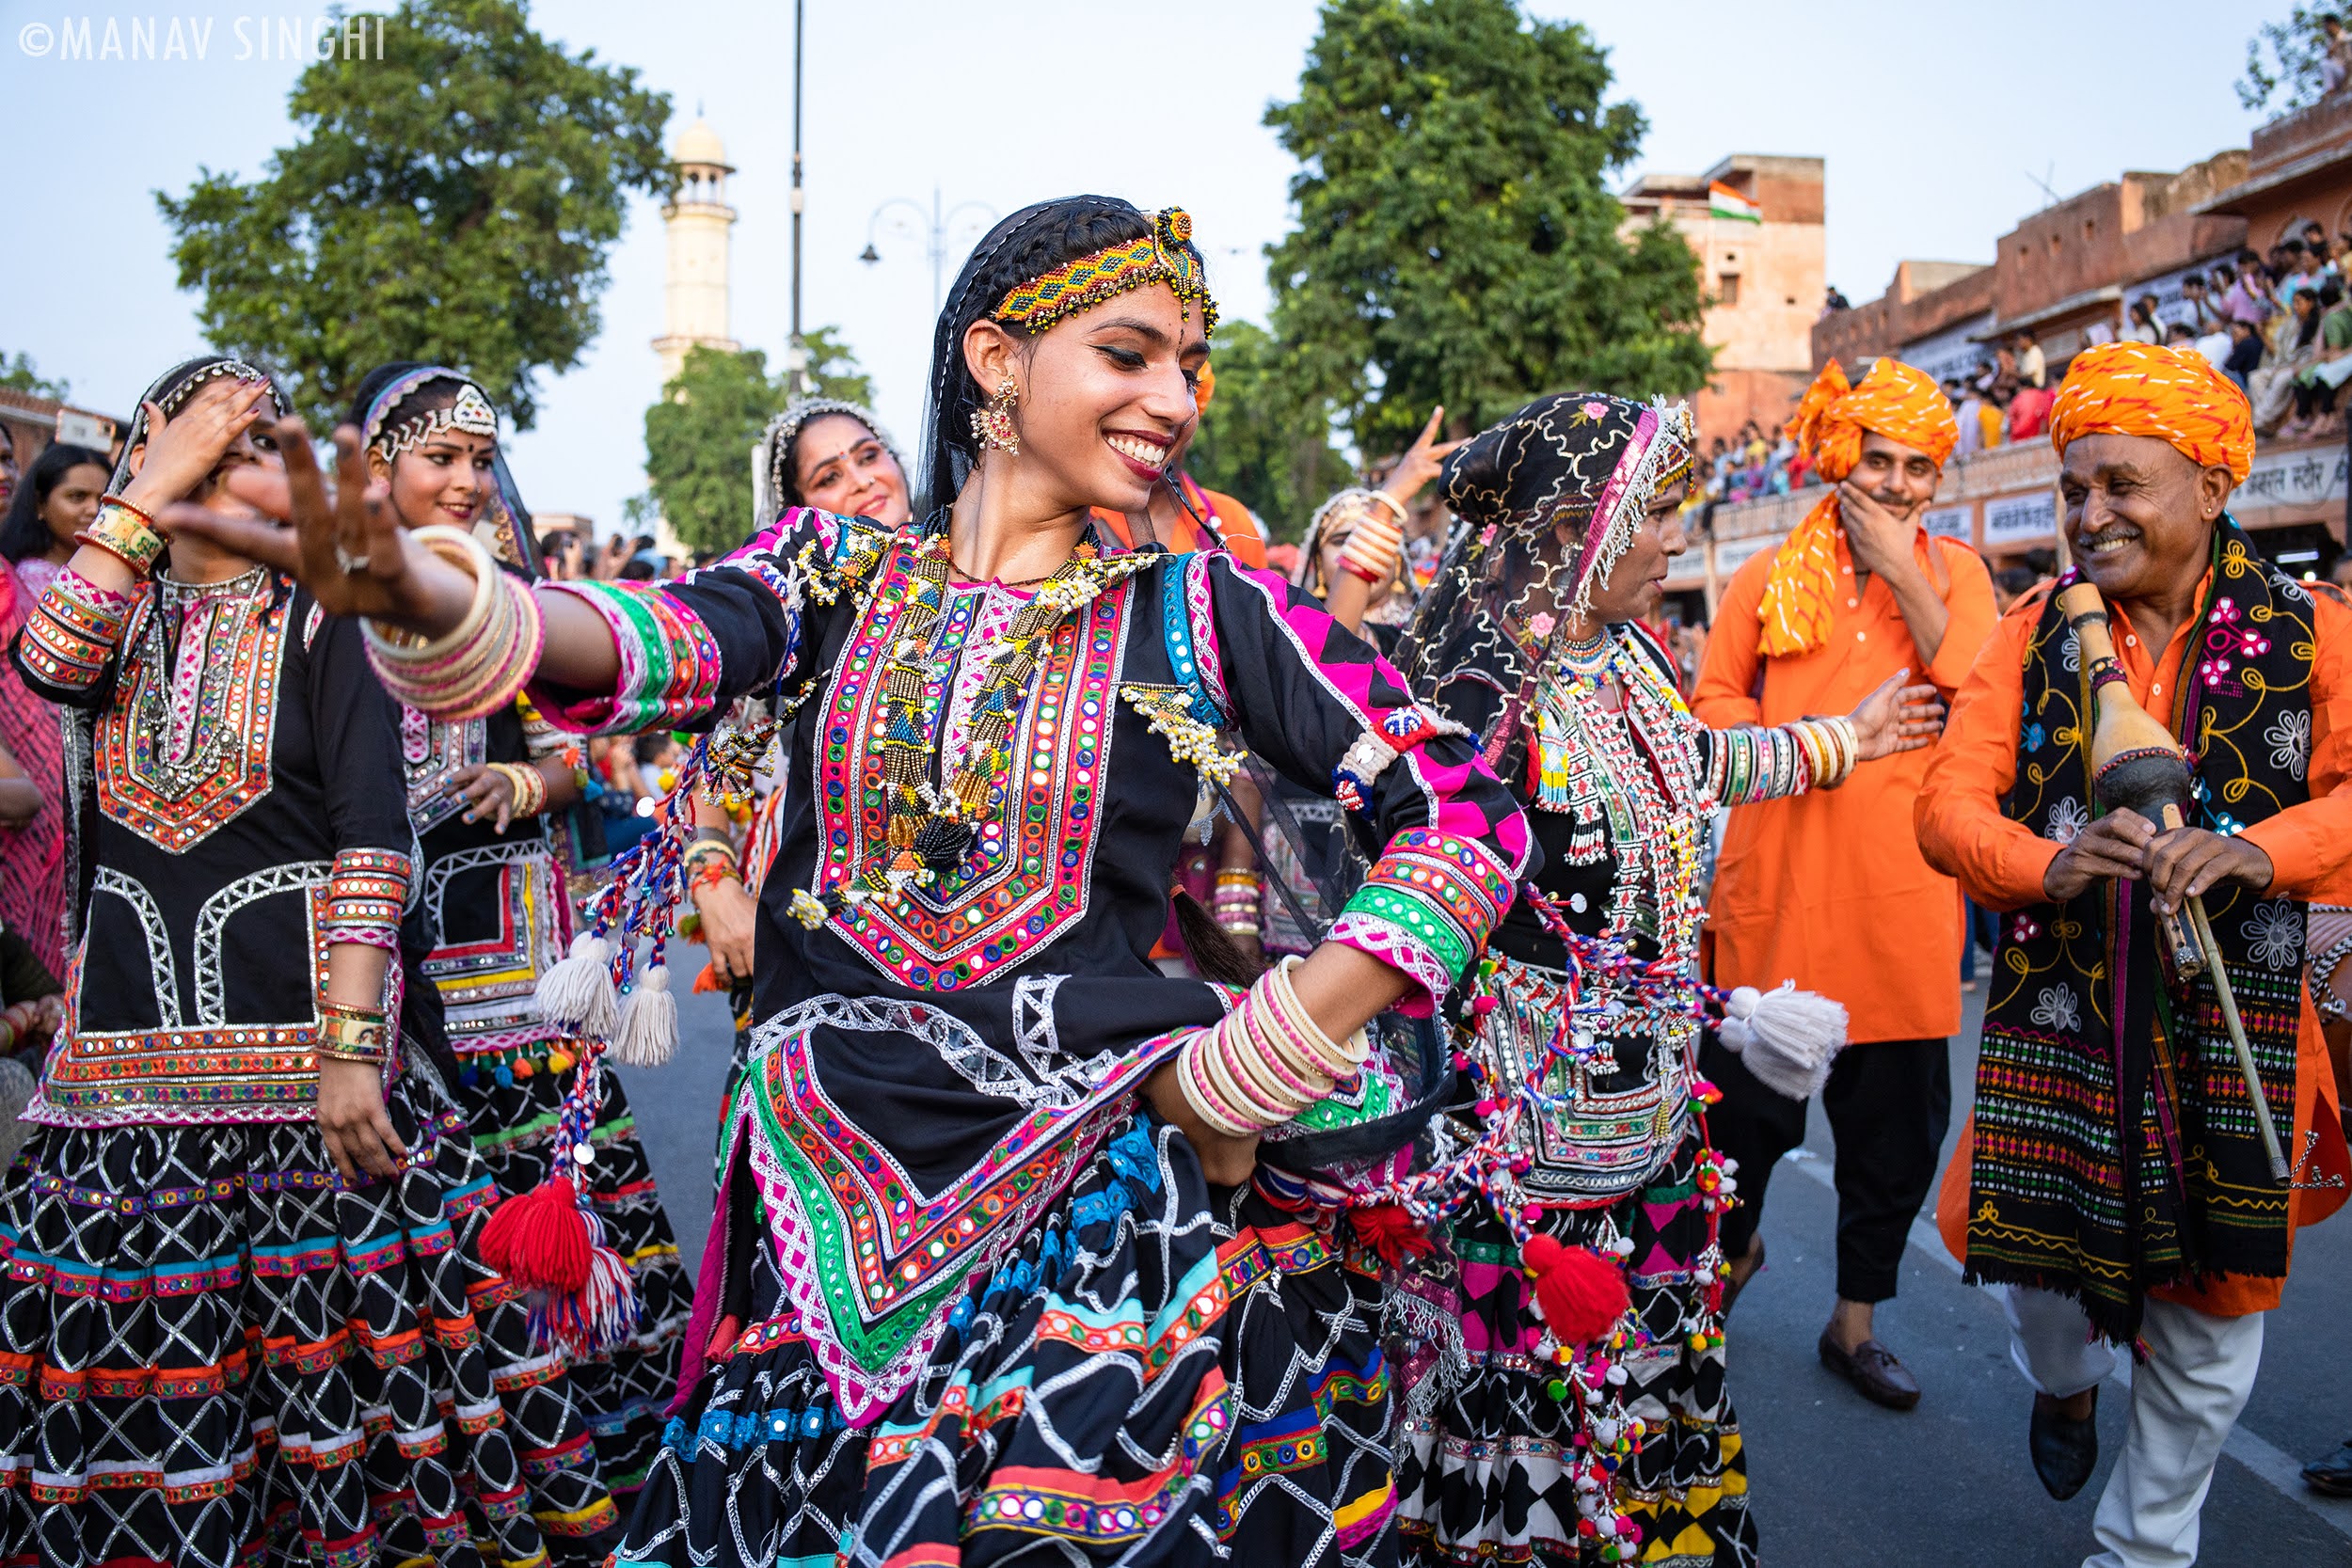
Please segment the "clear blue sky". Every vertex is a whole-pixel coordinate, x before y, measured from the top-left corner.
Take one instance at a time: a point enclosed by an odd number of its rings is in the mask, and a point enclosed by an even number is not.
[[[1585,17],[1652,130],[1633,170],[1699,171],[1725,152],[1820,153],[1827,158],[1829,277],[1857,301],[1878,294],[1902,257],[1989,260],[1995,237],[2042,202],[2032,175],[2069,194],[2131,168],[2171,169],[2246,141],[2254,122],[2231,91],[2249,31],[2284,0],[2249,6],[2110,0],[1929,8],[1874,0],[1594,7],[1536,0],[1536,14]],[[1228,314],[1264,319],[1263,246],[1284,230],[1290,162],[1259,121],[1268,101],[1291,95],[1315,21],[1311,0],[1206,0],[1146,7],[1056,0],[809,0],[807,324],[839,325],[878,380],[882,413],[906,444],[916,440],[929,343],[931,281],[919,241],[882,235],[882,264],[859,265],[871,211],[886,197],[981,200],[1001,213],[1041,198],[1090,189],[1193,210]],[[152,191],[185,189],[200,165],[253,176],[292,133],[283,106],[297,63],[236,58],[236,19],[323,14],[302,0],[109,7],[108,0],[0,0],[0,108],[8,134],[13,210],[0,255],[0,350],[28,352],[83,403],[123,414],[152,373],[201,344],[190,296],[177,293]],[[569,44],[635,67],[674,97],[680,129],[701,103],[735,161],[734,333],[776,356],[787,331],[790,5],[542,0],[536,24]],[[602,334],[580,367],[547,385],[538,428],[513,442],[514,467],[532,505],[618,524],[622,500],[642,488],[642,411],[658,391],[662,245],[658,210],[644,201],[612,256]],[[21,28],[110,17],[213,20],[208,59],[72,62],[25,55]],[[963,228],[949,273],[978,230]]]

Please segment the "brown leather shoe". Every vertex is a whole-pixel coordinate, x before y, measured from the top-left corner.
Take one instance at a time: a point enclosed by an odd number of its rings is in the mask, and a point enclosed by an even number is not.
[[[1824,1366],[1845,1377],[1863,1396],[1889,1409],[1908,1411],[1916,1406],[1922,1393],[1915,1379],[1893,1353],[1874,1339],[1867,1339],[1851,1353],[1838,1346],[1831,1333],[1825,1329],[1818,1344],[1819,1355]]]

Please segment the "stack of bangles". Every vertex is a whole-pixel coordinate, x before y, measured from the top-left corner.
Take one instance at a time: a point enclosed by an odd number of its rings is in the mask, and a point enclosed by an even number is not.
[[[1330,1093],[1339,1078],[1355,1073],[1369,1053],[1368,1037],[1360,1030],[1343,1043],[1333,1041],[1297,1001],[1289,972],[1302,960],[1291,956],[1268,970],[1223,1020],[1192,1035],[1179,1051],[1176,1075],[1185,1101],[1209,1127],[1232,1137],[1249,1136],[1292,1119]]]
[[[691,890],[728,880],[741,881],[738,855],[729,841],[721,835],[698,836],[689,848],[683,863],[683,874],[686,885]]]
[[[1262,929],[1260,916],[1262,891],[1259,876],[1253,869],[1223,869],[1217,872],[1213,895],[1212,911],[1216,924],[1224,930],[1238,935],[1258,936]]]
[[[536,816],[545,809],[548,798],[548,785],[544,776],[536,767],[500,762],[486,764],[488,770],[507,780],[513,798],[511,816],[516,818]]]
[[[1394,573],[1403,552],[1405,510],[1401,504],[1382,490],[1365,491],[1366,503],[1342,547],[1342,564],[1346,571],[1375,586],[1387,582]]]
[[[387,1016],[384,1008],[358,1006],[322,999],[320,1006],[323,1026],[315,1053],[320,1058],[381,1066],[389,1060],[389,1053]]]
[[[1859,739],[1851,720],[1843,716],[1798,720],[1788,726],[1805,757],[1811,776],[1810,787],[1817,789],[1834,788],[1850,775],[1859,760]]]
[[[446,561],[470,573],[475,585],[472,599],[461,624],[443,637],[423,641],[369,621],[363,627],[371,663],[391,696],[430,718],[450,721],[483,718],[513,703],[538,661],[543,637],[541,612],[532,591],[521,580],[500,569],[486,548],[464,529],[436,524],[416,530],[410,537]]]
[[[19,1044],[55,1032],[61,1020],[61,1008],[57,999],[53,997],[19,1002],[0,1012],[0,1055],[14,1050]]]
[[[105,496],[90,527],[73,535],[75,544],[95,547],[119,560],[137,578],[147,578],[166,545],[151,515],[119,497]]]

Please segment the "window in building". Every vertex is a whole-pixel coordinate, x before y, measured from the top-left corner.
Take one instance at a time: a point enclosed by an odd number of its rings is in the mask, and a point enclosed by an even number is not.
[[[1717,296],[1719,305],[1737,306],[1739,302],[1740,275],[1736,273],[1723,273],[1718,276]]]

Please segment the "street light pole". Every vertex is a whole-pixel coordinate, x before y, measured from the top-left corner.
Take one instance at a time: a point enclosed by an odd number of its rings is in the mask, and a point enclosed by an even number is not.
[[[791,223],[790,337],[787,369],[795,393],[804,393],[808,388],[807,356],[803,330],[802,292],[803,227],[804,205],[803,140],[803,75],[804,31],[804,0],[794,0],[793,137],[790,202]]]
[[[869,215],[868,241],[858,260],[871,266],[882,260],[875,245],[876,230],[884,214],[899,209],[911,214],[925,243],[926,253],[933,274],[932,314],[935,320],[943,305],[945,262],[948,256],[948,230],[967,209],[984,214],[987,222],[993,223],[999,215],[989,204],[976,200],[964,201],[944,211],[941,192],[935,184],[930,211],[927,215],[919,203],[902,197],[887,198]]]

